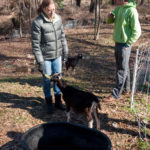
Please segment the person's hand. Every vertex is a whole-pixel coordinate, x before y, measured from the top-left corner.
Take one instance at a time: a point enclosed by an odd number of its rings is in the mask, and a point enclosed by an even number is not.
[[[40,63],[39,62],[38,67],[39,73],[40,71],[43,75],[44,69],[44,63]]]
[[[111,11],[108,15],[109,18],[114,19],[115,17]]]

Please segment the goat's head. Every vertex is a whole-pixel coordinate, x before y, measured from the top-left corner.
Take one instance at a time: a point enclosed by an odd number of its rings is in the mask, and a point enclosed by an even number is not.
[[[61,73],[56,73],[52,76],[47,74],[44,74],[45,78],[50,79],[50,80],[55,82],[61,79]]]
[[[57,82],[61,80],[62,78],[62,77],[61,73],[56,73],[51,77],[51,81]]]
[[[51,77],[51,81],[55,82],[58,86],[62,87],[66,87],[66,83],[65,82],[62,78],[62,74],[61,73],[57,73],[55,74]]]
[[[56,73],[52,76],[45,74],[44,76],[48,79],[49,79],[54,82],[60,87],[65,88],[67,85],[63,79],[62,78],[62,73]]]

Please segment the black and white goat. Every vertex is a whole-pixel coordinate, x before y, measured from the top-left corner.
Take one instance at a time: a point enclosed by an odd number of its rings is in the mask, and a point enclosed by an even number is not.
[[[68,58],[68,59],[65,63],[66,68],[67,72],[69,68],[70,68],[70,66],[75,73],[75,68],[79,61],[79,60],[83,58],[82,54],[78,54],[77,56],[69,57]]]
[[[71,121],[70,120],[70,112],[71,108],[77,113],[84,113],[88,122],[88,127],[93,128],[93,120],[92,113],[94,113],[94,115],[96,122],[96,128],[99,129],[100,129],[100,120],[98,118],[97,114],[97,110],[98,108],[101,109],[98,98],[93,94],[92,93],[83,91],[75,88],[75,87],[67,85],[65,81],[61,78],[61,74],[57,74],[59,73],[55,74],[51,77],[51,81],[54,81],[60,89],[63,95],[63,99],[64,99],[66,105],[67,117],[67,122]]]

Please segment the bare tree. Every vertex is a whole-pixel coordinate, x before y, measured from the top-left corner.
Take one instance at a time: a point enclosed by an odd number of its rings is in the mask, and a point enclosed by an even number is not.
[[[145,2],[145,0],[141,0],[140,5],[143,5]]]
[[[20,0],[18,3],[19,11],[18,15],[19,19],[19,23],[20,27],[19,25],[19,32],[21,38],[22,36],[22,29],[23,15],[24,15],[23,10],[23,4]]]
[[[95,0],[91,0],[90,7],[89,11],[92,13],[94,12],[95,2]]]
[[[31,8],[32,1],[30,0],[24,0],[24,4],[25,6],[28,10],[28,12],[29,24],[31,27],[31,23],[32,13],[32,6]]]
[[[95,18],[94,31],[94,38],[95,40],[99,39],[100,26],[101,20],[101,10],[102,0],[95,0]]]

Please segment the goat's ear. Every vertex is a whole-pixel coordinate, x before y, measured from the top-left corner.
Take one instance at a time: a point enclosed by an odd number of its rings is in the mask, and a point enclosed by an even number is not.
[[[58,76],[59,79],[63,78],[62,77],[62,73],[59,73]]]
[[[51,79],[51,75],[45,74],[44,75],[47,79]]]
[[[56,73],[52,76],[61,76],[61,73]]]
[[[57,73],[55,74],[62,77],[64,74],[63,72],[59,73]]]
[[[56,73],[52,76],[53,78],[53,76],[58,78],[59,79],[63,78],[62,77],[62,73]]]

